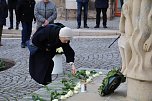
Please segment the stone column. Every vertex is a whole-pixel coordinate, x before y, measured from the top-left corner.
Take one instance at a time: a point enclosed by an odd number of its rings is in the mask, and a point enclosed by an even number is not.
[[[128,89],[127,90],[127,96],[129,100],[130,101],[152,101],[152,0],[127,0],[129,1],[125,2],[122,8],[122,13],[120,21],[120,31],[122,35],[120,39],[119,40],[119,47],[122,59],[122,72],[127,78]]]

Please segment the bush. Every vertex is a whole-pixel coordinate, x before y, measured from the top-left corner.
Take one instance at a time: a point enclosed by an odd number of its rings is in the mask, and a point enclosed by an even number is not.
[[[4,69],[5,67],[5,63],[1,58],[0,60],[0,71]]]

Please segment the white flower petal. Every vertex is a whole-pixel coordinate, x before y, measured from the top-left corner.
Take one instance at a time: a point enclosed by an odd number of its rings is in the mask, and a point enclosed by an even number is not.
[[[75,90],[74,91],[75,94],[79,93],[79,91]]]
[[[67,98],[68,97],[66,97],[62,95],[62,96],[59,98],[63,100]]]
[[[70,96],[74,95],[72,94],[74,93],[70,90],[67,94]]]
[[[86,71],[86,75],[89,76],[90,75],[90,71]]]
[[[70,97],[67,93],[65,96],[66,98]]]
[[[86,82],[87,83],[91,82],[93,80],[91,79],[87,79]]]
[[[99,73],[100,75],[103,74],[101,71]]]
[[[58,101],[58,99],[53,99],[55,100],[51,100],[54,101]]]
[[[93,79],[93,77],[91,76],[89,76],[89,79]]]
[[[79,88],[80,87],[76,86],[75,85],[74,90],[78,90]]]
[[[100,76],[100,74],[98,73],[96,73],[95,76],[96,77]]]

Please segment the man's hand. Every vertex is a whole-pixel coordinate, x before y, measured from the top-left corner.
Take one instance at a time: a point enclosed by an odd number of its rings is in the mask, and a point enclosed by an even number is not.
[[[34,21],[34,24],[36,24],[36,21]]]
[[[45,26],[49,24],[49,21],[47,20],[46,19],[43,25]]]
[[[74,76],[76,73],[76,68],[74,64],[72,66],[72,71],[71,71]]]

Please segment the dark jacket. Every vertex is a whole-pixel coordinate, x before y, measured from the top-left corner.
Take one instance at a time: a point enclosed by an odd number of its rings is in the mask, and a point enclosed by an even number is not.
[[[17,19],[18,22],[22,21],[23,22],[29,22],[33,21],[33,18],[35,21],[34,12],[35,0],[18,0],[17,7],[16,5],[16,9],[17,15],[16,13]]]
[[[54,24],[50,24],[43,28],[40,27],[34,34],[32,38],[32,42],[36,47],[37,45],[38,49],[34,54],[30,54],[29,67],[29,71],[32,78],[39,83],[43,84],[47,84],[44,82],[46,75],[45,75],[49,67],[50,69],[51,67],[50,75],[52,70],[53,70],[52,59],[55,56],[56,52],[56,48],[61,47],[63,48],[64,53],[66,57],[66,62],[74,62],[74,54],[75,56],[74,50],[70,47],[69,43],[63,44],[59,39],[59,32],[61,28],[60,26]],[[47,82],[51,82],[51,78],[50,78]]]
[[[76,2],[89,2],[89,0],[76,0]]]
[[[8,0],[8,8],[11,9],[15,9],[16,7],[17,1],[19,0]]]
[[[0,25],[3,26],[1,25],[6,25],[6,19],[8,15],[8,9],[7,5],[6,0],[0,0]]]
[[[95,0],[95,8],[108,8],[109,6],[109,0]]]

